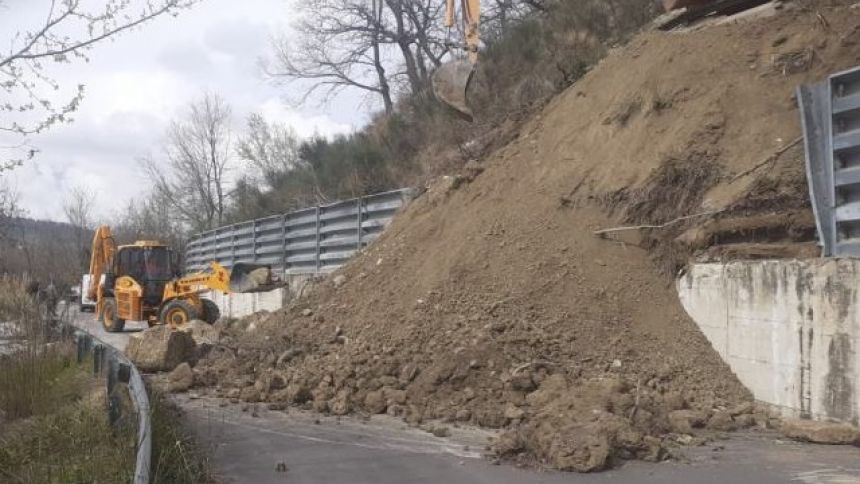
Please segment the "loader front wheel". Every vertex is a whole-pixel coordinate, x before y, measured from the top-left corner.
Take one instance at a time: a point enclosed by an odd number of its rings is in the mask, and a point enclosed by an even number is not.
[[[165,304],[160,313],[160,319],[162,323],[168,325],[174,329],[181,327],[191,321],[199,318],[197,309],[192,305],[184,300],[174,299]]]
[[[124,328],[125,321],[118,318],[118,313],[116,300],[113,298],[105,298],[103,305],[102,318],[103,326],[107,332],[121,332]]]
[[[220,317],[220,309],[214,301],[207,299],[202,299],[203,317],[204,321],[210,324],[214,324]]]

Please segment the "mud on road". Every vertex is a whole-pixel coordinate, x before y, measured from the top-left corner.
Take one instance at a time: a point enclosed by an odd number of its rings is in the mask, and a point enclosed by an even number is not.
[[[860,484],[860,448],[802,444],[785,440],[772,433],[744,432],[697,447],[687,447],[673,460],[657,464],[633,461],[601,474],[577,474],[519,468],[484,458],[488,438],[497,435],[495,431],[465,427],[450,427],[451,436],[439,437],[390,417],[328,417],[297,410],[269,410],[266,405],[233,404],[226,400],[191,392],[171,397],[184,412],[185,421],[200,443],[210,454],[216,473],[228,482],[282,483],[439,483],[588,483],[641,484],[675,482],[696,484],[719,483],[759,483]],[[106,333],[90,313],[75,313],[74,322],[110,344],[125,348],[129,337],[143,327],[134,326],[122,333]]]

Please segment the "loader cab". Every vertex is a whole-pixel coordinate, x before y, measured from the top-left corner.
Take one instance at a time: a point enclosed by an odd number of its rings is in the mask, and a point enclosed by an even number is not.
[[[143,291],[143,307],[157,307],[161,303],[165,285],[174,277],[173,256],[172,252],[168,247],[155,242],[142,241],[131,245],[119,247],[115,258],[114,277],[128,276],[135,280],[141,287]]]

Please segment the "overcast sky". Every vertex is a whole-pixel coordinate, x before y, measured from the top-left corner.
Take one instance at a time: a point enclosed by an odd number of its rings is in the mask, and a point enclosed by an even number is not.
[[[10,180],[21,196],[21,202],[30,217],[63,220],[62,200],[71,187],[87,186],[96,194],[99,218],[107,218],[124,206],[129,198],[147,192],[148,184],[135,160],[150,151],[156,154],[168,122],[183,112],[187,104],[208,90],[222,95],[233,108],[235,128],[240,130],[249,112],[260,112],[269,120],[287,123],[301,136],[349,132],[365,122],[367,109],[356,96],[343,95],[327,105],[309,104],[294,108],[285,102],[286,88],[274,86],[263,78],[257,66],[258,58],[267,54],[271,35],[288,27],[292,16],[291,0],[206,0],[178,17],[164,17],[91,50],[91,62],[62,67],[54,77],[67,85],[86,84],[86,95],[72,125],[57,126],[31,140],[41,151],[34,160],[15,170]],[[6,0],[0,14],[0,32],[19,29],[38,12],[47,12],[49,0]]]

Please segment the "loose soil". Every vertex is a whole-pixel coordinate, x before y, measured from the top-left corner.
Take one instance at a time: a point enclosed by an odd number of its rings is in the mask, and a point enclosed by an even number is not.
[[[808,251],[814,236],[803,174],[803,153],[799,144],[773,157],[801,134],[793,88],[854,64],[860,52],[853,33],[860,29],[860,9],[814,3],[781,12],[775,17],[681,33],[647,32],[617,50],[520,128],[518,138],[483,161],[469,163],[461,176],[439,179],[400,215],[382,237],[333,277],[317,285],[308,296],[273,314],[259,314],[226,326],[224,338],[195,368],[195,380],[230,398],[299,405],[334,414],[386,412],[416,424],[435,419],[506,429],[492,449],[501,456],[576,471],[600,470],[626,458],[661,459],[675,442],[690,443],[711,431],[768,424],[768,417],[749,403],[751,398],[680,306],[670,276],[694,254],[740,257],[758,253],[791,254],[794,243]],[[704,212],[663,229],[635,230],[601,238],[593,231],[628,224],[658,224]],[[785,250],[767,252],[775,244]]]

